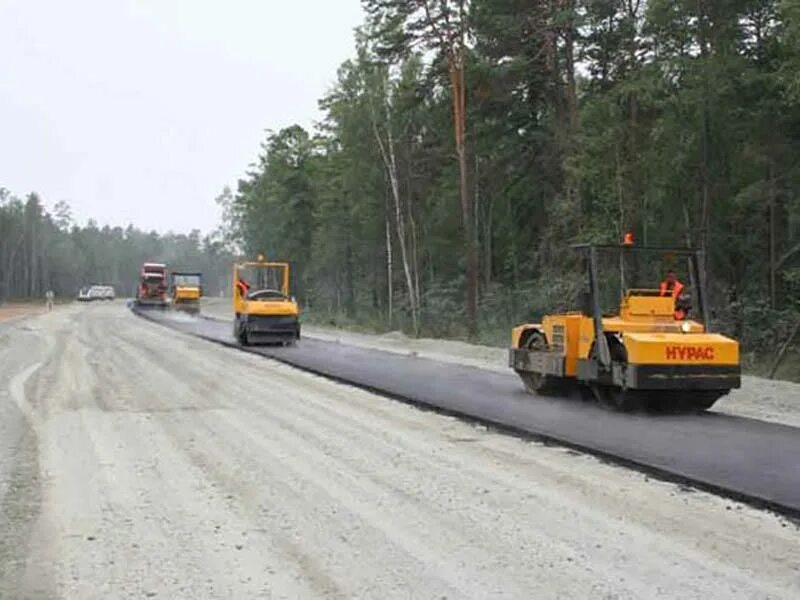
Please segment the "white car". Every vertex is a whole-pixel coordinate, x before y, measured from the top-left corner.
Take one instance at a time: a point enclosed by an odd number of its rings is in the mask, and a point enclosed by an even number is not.
[[[78,295],[78,301],[86,301],[84,302],[99,300],[106,300],[110,301],[115,299],[115,292],[112,286],[93,285],[91,286],[81,288]]]
[[[110,301],[115,299],[115,295],[114,288],[110,286],[93,286],[94,298],[100,300],[106,300]]]

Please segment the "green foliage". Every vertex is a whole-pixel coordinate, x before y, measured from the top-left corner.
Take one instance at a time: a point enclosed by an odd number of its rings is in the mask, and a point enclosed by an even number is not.
[[[510,325],[568,305],[576,284],[576,266],[565,247],[573,241],[616,241],[629,229],[645,244],[697,245],[707,250],[715,324],[740,338],[748,352],[770,353],[797,317],[796,299],[800,288],[800,170],[800,4],[795,0],[652,0],[648,2],[479,0],[443,3],[365,0],[368,19],[358,38],[358,55],[341,66],[335,86],[320,103],[325,118],[313,135],[290,128],[269,136],[257,169],[239,187],[228,227],[251,252],[268,246],[303,265],[302,285],[315,314],[336,315],[336,319],[410,329],[411,296],[418,292],[422,334],[465,336],[465,253],[453,143],[450,85],[424,5],[435,8],[434,21],[461,16],[451,9],[465,5],[469,176],[480,265],[481,294],[479,312],[482,339],[505,344]],[[303,159],[287,162],[281,139],[295,139]],[[395,151],[395,167],[388,165],[380,144]],[[400,203],[393,205],[391,181],[397,175]],[[408,265],[400,258],[400,241],[409,247]]]
[[[73,224],[70,207],[64,202],[57,203],[52,213],[46,212],[37,194],[30,194],[24,202],[0,187],[0,301],[12,298],[41,298],[46,290],[52,289],[58,297],[73,297],[80,287],[95,283],[113,285],[120,296],[132,294],[136,286],[141,265],[145,261],[166,262],[171,268],[203,271],[206,292],[215,295],[229,287],[231,255],[225,243],[216,235],[201,237],[199,232],[160,235],[154,232],[147,233],[130,226],[126,229],[106,227],[100,228],[91,220],[84,228]]]

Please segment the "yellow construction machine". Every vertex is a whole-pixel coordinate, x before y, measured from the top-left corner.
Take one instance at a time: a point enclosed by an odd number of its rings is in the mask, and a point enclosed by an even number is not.
[[[701,252],[691,249],[634,246],[626,235],[626,243],[620,246],[587,244],[575,246],[580,270],[586,272],[575,310],[544,316],[539,323],[526,324],[513,328],[509,362],[529,392],[536,394],[558,393],[579,383],[603,406],[618,411],[647,410],[679,411],[708,409],[721,397],[740,385],[739,345],[735,340],[709,331],[704,259]]]
[[[290,294],[289,282],[290,266],[285,262],[269,262],[260,254],[257,261],[235,264],[233,270],[233,306],[235,315],[233,333],[235,338],[243,345],[265,343],[294,344],[300,337],[299,307],[297,301]]]
[[[200,299],[203,295],[202,288],[202,274],[195,272],[170,272],[170,298],[173,309],[192,314],[197,314],[200,310]]]

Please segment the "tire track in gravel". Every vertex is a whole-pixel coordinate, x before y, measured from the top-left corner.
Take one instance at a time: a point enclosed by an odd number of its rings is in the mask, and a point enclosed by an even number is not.
[[[42,324],[47,322],[43,318],[26,320],[10,324],[0,337],[0,435],[0,550],[0,597],[9,597],[26,584],[28,558],[33,551],[32,530],[41,514],[43,487],[40,451],[42,417],[42,407],[35,401],[35,392],[43,367],[51,361],[57,346]],[[28,598],[53,598],[50,578],[44,577],[37,581]]]
[[[315,469],[318,458],[324,455],[325,450],[311,454],[303,449],[307,446],[316,449],[321,441],[307,428],[301,432],[284,416],[272,411],[263,424],[267,426],[272,425],[268,435],[262,435],[262,429],[254,432],[238,418],[228,419],[231,413],[223,413],[215,416],[227,424],[230,431],[214,437],[218,439],[239,440],[247,440],[241,451],[231,455],[237,458],[233,461],[228,460],[229,469],[235,469],[237,462],[253,453],[253,446],[260,447],[263,452],[257,453],[261,457],[268,454],[266,465],[259,461],[251,467],[252,471],[261,471],[269,465],[279,464],[282,468],[269,479],[272,485],[288,468],[293,470],[296,478],[304,481],[304,485],[315,489],[317,495],[322,494],[333,499],[343,505],[342,511],[349,505],[358,506],[357,500],[362,496],[369,498],[376,494],[364,493],[354,494],[328,481],[321,483],[321,474],[327,472],[335,472],[342,476],[347,473],[348,465],[343,463],[327,468]],[[425,568],[425,564],[433,561],[433,555],[427,549],[430,545],[430,539],[421,543],[413,539],[411,551],[404,552],[417,564],[414,569]],[[378,489],[378,495],[386,495],[384,489],[391,490],[391,486],[387,486],[385,481],[375,477],[369,471],[363,471],[351,477],[351,483],[357,483],[359,479],[371,476],[375,482],[373,486]],[[370,514],[373,528],[378,532],[385,523],[385,515],[382,511],[379,515]],[[467,588],[460,586],[455,575],[448,584],[448,589],[459,591],[461,595],[469,593]],[[289,410],[296,413],[299,405],[281,393],[282,403]],[[254,396],[248,388],[249,380],[244,377],[239,380],[237,389],[241,389],[245,396]],[[273,445],[259,446],[259,440],[270,438],[280,438],[277,451]],[[429,530],[437,525],[438,518],[430,518],[424,527],[416,527],[419,531]],[[307,418],[308,414],[301,415],[295,414],[294,421],[309,424],[315,423]],[[351,511],[353,519],[364,520],[363,508],[361,513]],[[218,419],[214,424],[214,430],[218,430],[221,424]],[[419,555],[428,554],[428,560],[420,560]],[[295,455],[305,458],[297,463]],[[286,453],[284,448],[291,448],[292,452]],[[312,473],[318,470],[319,474],[315,478]],[[407,529],[414,530],[415,523]],[[352,433],[347,439],[353,439]],[[399,493],[401,489],[393,488]],[[310,467],[302,467],[307,463]]]
[[[161,406],[151,406],[151,412],[157,412],[158,418],[153,420],[153,424],[164,431],[174,450],[181,453],[191,463],[188,467],[202,475],[200,479],[209,479],[225,486],[226,478],[220,476],[220,472],[209,468],[209,459],[194,450],[194,440],[198,435],[197,413],[187,413],[175,412],[166,398],[176,396],[180,398],[194,394],[208,384],[207,377],[199,380],[196,372],[188,376],[179,369],[194,371],[194,365],[188,367],[186,361],[175,362],[161,347],[138,348],[125,339],[125,333],[120,333],[114,340],[118,347],[122,347],[123,351],[117,355],[116,374],[129,381],[135,381],[137,374],[145,370],[149,376],[149,382],[157,387],[169,387],[171,392],[161,397],[165,399]],[[272,579],[287,579],[281,572],[301,570],[294,576],[310,585],[310,591],[315,595],[339,594],[332,580],[327,579],[323,570],[316,566],[313,557],[290,540],[282,536],[271,541],[272,548],[285,556],[280,570],[272,569]],[[251,516],[245,512],[239,515],[241,530],[253,529]],[[207,412],[215,419],[225,411],[215,409],[205,409],[198,412]],[[290,587],[291,579],[277,584],[278,589]],[[221,452],[230,453],[230,443],[224,443],[220,448]],[[231,503],[227,501],[226,510],[232,511]],[[203,445],[209,445],[209,439],[204,439]],[[175,443],[175,438],[182,438],[180,443]],[[191,426],[187,428],[187,422],[191,418]],[[230,491],[235,491],[233,486],[229,485]]]

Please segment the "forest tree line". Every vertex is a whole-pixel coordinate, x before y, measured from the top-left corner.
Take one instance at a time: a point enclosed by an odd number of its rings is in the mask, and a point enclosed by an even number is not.
[[[576,286],[575,263],[566,248],[575,241],[617,242],[631,229],[641,244],[694,246],[707,251],[715,326],[740,338],[748,349],[775,348],[795,322],[800,281],[800,147],[800,2],[790,0],[362,0],[368,19],[356,33],[354,56],[339,67],[334,84],[319,103],[324,116],[311,132],[296,124],[267,133],[260,156],[234,190],[225,190],[221,198],[227,235],[250,254],[262,251],[294,262],[298,294],[315,315],[340,323],[364,323],[429,335],[473,335],[504,342],[510,325],[566,306]]]
[[[22,200],[0,186],[0,303],[12,299],[42,299],[47,290],[53,290],[57,299],[74,298],[81,287],[94,284],[113,285],[118,296],[133,296],[141,266],[144,261],[166,262],[169,268],[202,271],[207,293],[215,295],[229,287],[232,258],[220,240],[193,231],[188,234],[163,234],[142,231],[133,227],[99,227],[93,221],[82,227],[74,222],[69,205],[63,202],[58,203],[48,212],[38,195],[33,192]]]

